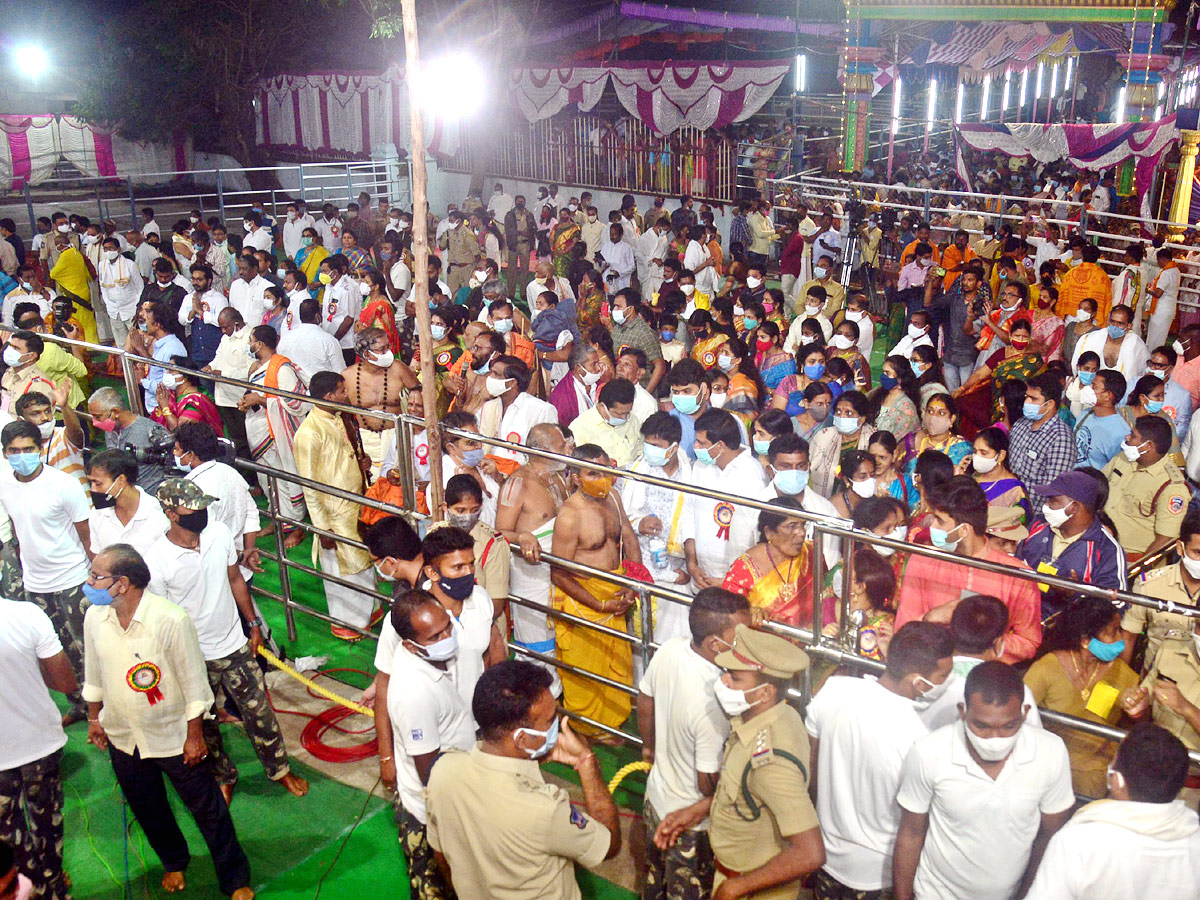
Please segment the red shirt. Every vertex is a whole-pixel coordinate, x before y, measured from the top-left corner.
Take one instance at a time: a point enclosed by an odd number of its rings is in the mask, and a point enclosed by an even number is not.
[[[781,274],[797,277],[801,274],[805,243],[803,236],[797,232],[793,234],[781,253]]]
[[[1009,626],[1005,638],[1003,661],[1010,664],[1033,658],[1042,640],[1040,596],[1036,583],[924,556],[912,556],[906,568],[899,597],[895,626],[897,631],[909,621],[920,620],[931,610],[969,595],[984,595],[998,597],[1009,610]],[[1012,568],[1029,570],[1029,566],[1018,558],[994,549],[989,544],[978,558]]]

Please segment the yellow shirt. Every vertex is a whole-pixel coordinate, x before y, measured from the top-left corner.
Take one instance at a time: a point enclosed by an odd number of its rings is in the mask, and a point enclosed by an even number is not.
[[[54,384],[61,384],[64,378],[71,380],[67,403],[73,408],[77,408],[86,398],[80,382],[87,380],[88,372],[85,364],[73,354],[58,345],[47,340],[37,366]]]
[[[315,406],[296,431],[293,452],[298,474],[326,485],[358,494],[363,492],[363,477],[340,415]],[[357,523],[360,508],[358,503],[304,486],[303,491],[312,522],[316,526],[344,537],[359,540]],[[364,549],[339,541],[335,547],[341,575],[354,574],[364,570],[371,564],[369,554]],[[314,559],[318,551],[319,542],[313,541]]]
[[[617,467],[626,467],[632,464],[641,454],[642,443],[640,429],[641,423],[631,412],[624,423],[616,428],[601,417],[598,407],[593,407],[579,414],[569,427],[575,439],[576,447],[589,443],[600,445],[612,459]]]

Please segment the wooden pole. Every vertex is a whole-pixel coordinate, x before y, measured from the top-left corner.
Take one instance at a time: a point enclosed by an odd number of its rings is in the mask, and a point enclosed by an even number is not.
[[[421,106],[422,82],[418,35],[414,0],[401,0],[409,92],[409,107],[411,140],[410,157],[413,209],[413,237],[414,273],[412,295],[416,313],[423,405],[429,451],[430,480],[426,494],[430,513],[435,520],[440,519],[443,493],[442,446],[439,423],[436,417],[436,388],[427,273],[429,252],[428,225],[427,175]]]

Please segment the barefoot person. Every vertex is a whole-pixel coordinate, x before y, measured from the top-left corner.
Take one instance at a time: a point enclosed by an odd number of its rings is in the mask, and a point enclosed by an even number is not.
[[[641,563],[641,553],[637,538],[617,494],[613,492],[615,476],[591,469],[578,469],[579,489],[561,506],[555,525],[552,546],[553,555],[617,574],[626,559]],[[625,614],[636,600],[633,592],[598,577],[584,577],[553,567],[550,575],[555,586],[554,603],[555,609],[623,633],[626,629]],[[555,621],[558,658],[575,669],[599,674],[622,684],[632,685],[632,651],[630,643],[596,630],[579,628],[567,621]],[[614,729],[619,727],[631,713],[632,705],[630,694],[563,670],[562,675],[565,710]],[[614,465],[601,448],[591,443],[577,447],[574,457],[608,466]],[[598,734],[595,727],[580,723],[579,731],[584,734]]]
[[[513,556],[510,574],[510,595],[550,607],[553,592],[549,568],[540,564],[541,552],[551,550],[557,511],[563,505],[564,493],[559,475],[566,464],[530,455],[527,463],[519,468],[507,479],[502,490],[496,516],[496,527],[504,539],[519,546],[521,552]],[[546,613],[514,602],[511,606],[514,643],[533,652],[553,657],[555,653],[555,636]],[[566,443],[562,431],[557,425],[543,423],[531,427],[526,446],[565,455]],[[552,690],[555,696],[561,696],[562,688],[556,667],[543,664],[553,677]]]
[[[354,345],[358,360],[343,371],[349,405],[395,415],[401,412],[401,389],[417,389],[418,382],[411,369],[404,363],[395,359],[387,333],[383,329],[373,327],[360,330],[355,336]],[[375,416],[359,415],[358,419],[363,447],[372,462],[371,478],[378,477],[385,450],[384,431],[394,427],[392,422]]]

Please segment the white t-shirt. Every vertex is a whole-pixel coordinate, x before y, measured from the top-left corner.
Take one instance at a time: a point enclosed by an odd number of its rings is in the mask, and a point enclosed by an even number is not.
[[[261,251],[270,253],[272,246],[272,237],[269,229],[265,227],[260,227],[256,230],[251,232],[245,232],[243,238],[243,248],[249,247]]]
[[[150,591],[165,597],[185,609],[194,624],[204,660],[217,660],[231,655],[246,644],[229,579],[228,567],[236,563],[237,555],[229,529],[219,521],[214,520],[201,532],[199,550],[192,550],[175,544],[165,535],[153,546],[147,560],[151,573]]]
[[[412,757],[452,749],[469,750],[475,744],[475,726],[469,707],[465,706],[450,674],[417,657],[399,646],[392,659],[393,677],[397,687],[388,691],[387,705],[393,731],[397,774],[397,792],[405,810],[426,825],[425,792]]]
[[[260,529],[259,511],[244,479],[236,470],[227,464],[212,460],[197,466],[185,475],[187,479],[195,482],[210,496],[217,498],[208,508],[210,521],[218,521],[226,526],[233,537],[235,548],[242,548],[245,533],[257,533]],[[244,578],[249,579],[253,576],[253,571],[244,566],[239,568]]]
[[[165,533],[170,524],[165,515],[158,500],[139,487],[133,486],[139,495],[138,507],[128,524],[122,524],[114,507],[92,510],[89,517],[90,539],[90,549],[94,555],[118,542],[132,545],[148,561],[148,551]]]
[[[892,885],[892,858],[902,813],[895,799],[905,758],[914,743],[929,733],[919,719],[911,701],[881,686],[876,679],[836,676],[829,679],[808,706],[805,717],[808,734],[819,741],[817,811],[826,851],[825,869],[840,882],[859,891],[877,891]]]
[[[701,800],[696,772],[719,772],[722,766],[724,744],[730,730],[730,723],[716,700],[713,685],[721,670],[692,649],[690,637],[677,637],[665,642],[654,655],[639,685],[640,692],[654,699],[655,761],[647,780],[646,798],[660,818]],[[696,826],[697,830],[708,830],[706,819]]]
[[[1160,300],[1173,302],[1177,300],[1180,287],[1181,270],[1177,267],[1173,267],[1161,271],[1158,275],[1155,287],[1164,292]]]
[[[345,367],[344,360],[338,340],[319,326],[312,323],[301,323],[296,325],[282,336],[277,349],[278,353],[290,359],[298,368],[304,377],[309,381],[317,372],[326,371],[341,372]]]
[[[43,758],[62,748],[66,742],[60,714],[43,679],[38,660],[54,657],[63,650],[49,617],[33,603],[0,598],[0,681],[3,685],[0,695],[0,771],[14,769]]]
[[[915,896],[946,900],[1009,900],[1026,866],[1043,814],[1061,814],[1076,802],[1071,783],[1069,758],[1063,739],[1042,729],[1022,727],[1015,747],[995,780],[988,776],[970,756],[962,721],[942,728],[919,740],[906,758],[897,801],[907,811],[928,814],[928,830],[914,880]]]
[[[19,543],[22,572],[26,589],[34,593],[51,593],[77,587],[88,579],[89,562],[75,525],[88,520],[91,510],[90,500],[77,478],[58,469],[43,465],[41,472],[29,483],[18,482],[8,464],[0,467],[0,500],[11,519]]]
[[[918,706],[918,715],[931,732],[960,720],[958,705],[965,702],[965,685],[967,674],[983,660],[973,657],[954,656],[954,666],[946,689],[941,696],[927,706],[922,707]],[[1042,724],[1036,701],[1030,689],[1026,684],[1024,704],[1030,707],[1025,719],[1026,723],[1041,728]]]

